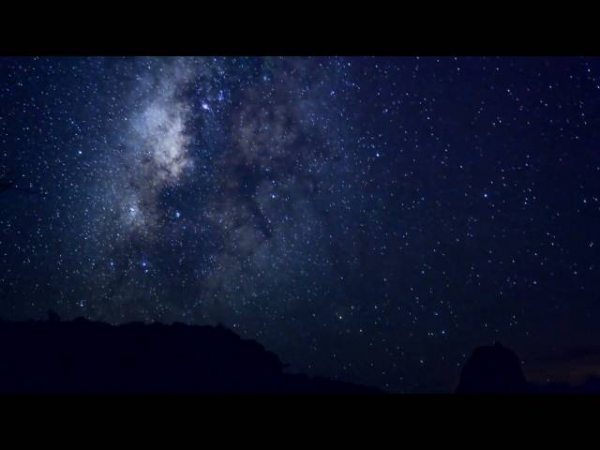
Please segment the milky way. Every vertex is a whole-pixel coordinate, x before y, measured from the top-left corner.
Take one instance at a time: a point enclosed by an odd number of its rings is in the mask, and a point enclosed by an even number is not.
[[[498,339],[516,348],[529,365],[559,351],[600,339],[597,277],[600,219],[600,160],[597,150],[600,67],[595,59],[440,58],[237,58],[231,57],[93,58],[5,58],[1,60],[0,179],[10,179],[29,192],[10,191],[0,195],[1,291],[1,315],[13,318],[40,318],[51,308],[64,317],[82,316],[118,324],[135,320],[225,325],[277,352],[291,369],[408,392],[452,389],[459,369],[472,347]]]
[[[139,101],[132,101],[117,138],[123,143],[104,151],[115,154],[97,181],[103,201],[95,201],[98,227],[93,234],[104,238],[92,240],[94,257],[101,255],[97,268],[105,285],[93,291],[102,298],[95,303],[98,312],[122,308],[122,303],[136,302],[126,317],[136,315],[145,320],[224,320],[238,317],[247,327],[254,320],[264,327],[264,318],[287,314],[310,303],[314,294],[305,295],[305,289],[323,290],[332,276],[341,276],[348,261],[332,262],[331,257],[336,251],[332,214],[343,214],[343,203],[335,201],[354,194],[344,183],[351,180],[351,155],[345,153],[338,118],[341,111],[329,99],[334,95],[322,79],[324,70],[310,61],[272,61],[258,82],[241,83],[236,99],[226,101],[223,89],[212,99],[199,73],[219,72],[219,63],[173,59],[160,62],[154,79],[144,82],[146,90]],[[167,289],[159,295],[152,276],[155,271],[170,278],[175,270],[178,289],[190,287],[184,294]],[[141,271],[150,275],[149,283],[122,274]],[[345,223],[345,232],[351,239],[351,224]]]

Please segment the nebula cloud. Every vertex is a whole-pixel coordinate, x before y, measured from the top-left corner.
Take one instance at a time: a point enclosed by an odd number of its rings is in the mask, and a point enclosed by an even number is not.
[[[186,172],[193,170],[193,161],[189,153],[189,146],[192,138],[187,127],[190,116],[190,105],[182,93],[193,79],[193,71],[182,60],[176,59],[170,65],[166,64],[160,67],[159,76],[149,76],[139,81],[145,88],[146,93],[141,99],[135,102],[130,115],[125,117],[124,140],[122,154],[122,166],[116,171],[120,177],[112,181],[116,189],[114,193],[121,212],[121,221],[133,233],[146,238],[155,238],[157,230],[164,218],[158,202],[165,189],[179,185]]]

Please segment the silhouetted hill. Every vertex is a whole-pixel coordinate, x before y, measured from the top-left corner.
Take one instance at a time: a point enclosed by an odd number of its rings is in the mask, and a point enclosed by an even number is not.
[[[81,319],[62,323],[55,315],[47,321],[11,322],[0,320],[0,392],[5,393],[323,393],[349,393],[362,394],[383,393],[378,389],[325,379],[283,373],[284,366],[278,357],[253,340],[244,340],[225,327],[191,326],[177,323],[172,325],[134,323],[116,326]]]
[[[491,393],[509,393],[514,394],[527,392],[528,386],[522,370],[519,358],[510,350],[497,343],[493,346],[484,346],[476,349],[466,363],[462,370],[457,393],[462,394]]]
[[[462,394],[600,394],[600,378],[591,376],[583,385],[577,386],[564,383],[554,383],[538,384],[527,382],[522,370],[520,360],[515,353],[497,343],[493,346],[485,346],[477,348],[468,360],[462,370],[459,385],[455,393]]]

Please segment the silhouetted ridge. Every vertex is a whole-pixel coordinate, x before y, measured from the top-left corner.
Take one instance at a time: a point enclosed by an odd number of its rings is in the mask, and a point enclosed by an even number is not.
[[[284,365],[274,353],[267,351],[256,341],[242,339],[235,333],[223,327],[191,326],[178,323],[171,325],[134,323],[116,326],[80,318],[73,321],[61,321],[53,314],[48,321],[10,322],[0,320],[0,392],[53,393],[338,393],[379,393],[377,389],[324,379],[283,373]]]
[[[493,346],[484,346],[476,349],[463,367],[457,392],[462,394],[485,393],[527,393],[528,385],[523,373],[520,361],[516,354],[498,343]]]

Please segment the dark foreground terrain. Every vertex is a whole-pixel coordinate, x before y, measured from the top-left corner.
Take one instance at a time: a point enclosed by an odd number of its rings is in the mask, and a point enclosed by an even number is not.
[[[284,373],[284,366],[276,355],[267,351],[256,341],[242,339],[233,332],[221,327],[151,324],[135,323],[117,326],[80,319],[63,323],[55,317],[47,321],[14,322],[0,321],[0,393],[321,393],[330,394],[379,394],[381,390],[332,380]]]
[[[223,327],[131,323],[117,326],[80,319],[64,322],[53,315],[46,321],[12,322],[0,320],[0,393],[164,393],[168,394],[223,393],[368,394],[384,394],[379,389],[317,377],[286,373],[285,366],[275,354],[268,351],[256,341],[242,339],[235,333]],[[457,393],[466,394],[600,393],[600,379],[591,379],[583,386],[574,386],[553,384],[537,385],[528,382],[524,376],[519,358],[510,350],[499,344],[477,348],[463,367]]]

